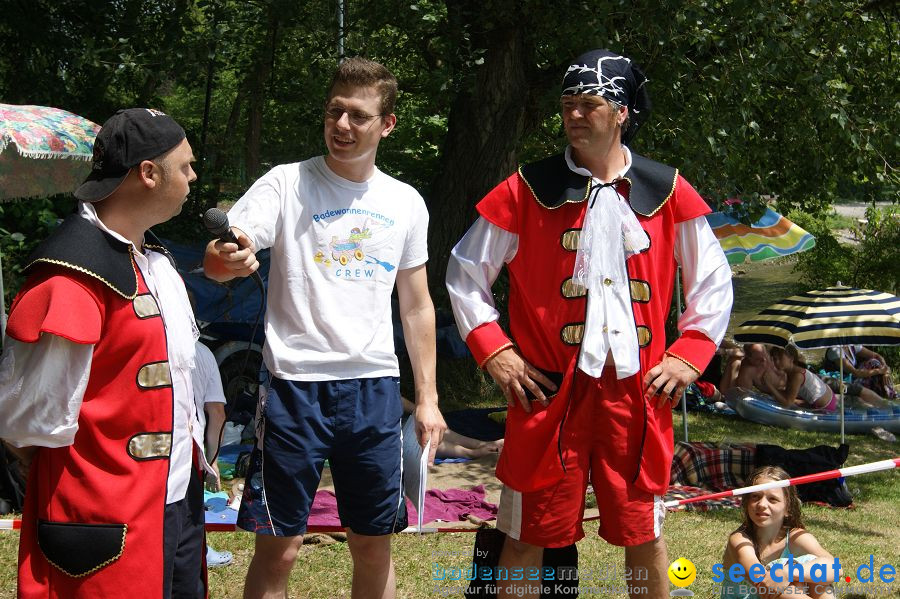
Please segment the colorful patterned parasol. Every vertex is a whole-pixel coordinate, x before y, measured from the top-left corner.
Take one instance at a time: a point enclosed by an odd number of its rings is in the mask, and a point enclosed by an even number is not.
[[[80,184],[90,171],[93,145],[99,126],[88,120],[64,110],[44,106],[0,104],[0,201],[22,198],[43,197],[61,193],[70,193]]]
[[[729,263],[733,265],[743,263],[749,255],[750,261],[759,261],[804,251],[814,247],[815,241],[813,236],[783,216],[768,208],[765,214],[757,221],[750,226],[746,225],[722,212],[715,212],[706,216],[710,225],[724,250]]]
[[[90,172],[94,141],[100,127],[91,121],[61,109],[41,106],[0,104],[0,201],[48,196],[73,192]],[[2,270],[0,266],[0,339],[4,333],[6,320]]]

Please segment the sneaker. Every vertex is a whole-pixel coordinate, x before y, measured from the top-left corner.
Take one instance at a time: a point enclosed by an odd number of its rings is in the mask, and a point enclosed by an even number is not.
[[[207,544],[207,551],[206,555],[207,567],[210,568],[221,567],[229,565],[233,559],[232,553],[228,551],[217,551]]]
[[[896,436],[890,432],[881,427],[876,427],[871,429],[872,434],[884,441],[891,442],[896,442]]]

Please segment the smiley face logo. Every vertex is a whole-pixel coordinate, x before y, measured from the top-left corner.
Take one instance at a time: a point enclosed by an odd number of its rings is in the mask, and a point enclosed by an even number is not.
[[[697,572],[693,563],[689,560],[685,558],[679,558],[670,564],[667,572],[670,581],[677,587],[687,587],[695,580]]]

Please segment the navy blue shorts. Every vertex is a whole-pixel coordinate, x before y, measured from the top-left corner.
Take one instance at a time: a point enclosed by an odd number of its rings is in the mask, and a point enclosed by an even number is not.
[[[258,439],[251,456],[237,523],[240,528],[253,532],[281,536],[294,536],[306,533],[308,517],[325,461],[329,460],[341,525],[361,535],[383,535],[402,530],[407,527],[407,516],[402,494],[401,467],[401,424],[402,408],[397,377],[310,382],[272,378],[257,428]]]

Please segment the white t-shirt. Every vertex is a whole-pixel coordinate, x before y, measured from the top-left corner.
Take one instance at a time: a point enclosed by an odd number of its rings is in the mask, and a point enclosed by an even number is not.
[[[427,234],[428,216],[423,199],[413,188],[377,170],[368,181],[359,184],[334,175],[321,156],[298,163],[277,166],[259,179],[229,211],[229,223],[245,232],[257,249],[272,248],[266,315],[266,341],[263,353],[267,369],[281,379],[311,381],[400,376],[394,349],[390,299],[398,270],[413,268],[427,262]]]
[[[204,404],[209,403],[219,403],[226,404],[221,377],[215,357],[211,350],[204,344],[198,341],[196,344],[195,365],[191,372],[194,396],[198,417],[201,421],[201,428],[205,428],[205,419]]]

